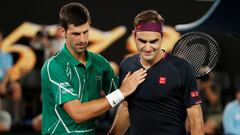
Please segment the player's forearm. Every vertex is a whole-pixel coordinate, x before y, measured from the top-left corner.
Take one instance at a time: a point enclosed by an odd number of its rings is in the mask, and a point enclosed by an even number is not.
[[[114,121],[110,130],[108,134],[111,135],[122,135],[126,132],[130,125],[129,116],[128,108],[127,106],[127,102],[123,102],[119,107],[117,113],[116,113]]]
[[[198,103],[197,105],[194,105],[190,107],[187,109],[188,117],[188,121],[190,125],[191,131],[191,135],[204,135],[204,125],[202,111],[201,107]]]
[[[64,109],[70,116],[75,122],[80,123],[95,117],[100,115],[102,114],[111,108],[115,106],[119,103],[124,100],[124,97],[119,89],[116,90],[109,94],[105,97],[98,99],[82,103],[78,100],[74,100],[64,103],[63,107]]]
[[[108,135],[124,135],[129,127],[130,125],[130,123],[127,124],[120,127],[118,126],[112,127],[108,133]]]
[[[204,135],[204,125],[203,120],[199,118],[194,118],[196,119],[190,122],[191,131],[191,135]]]
[[[70,115],[77,123],[81,123],[90,119],[98,116],[109,110],[111,107],[108,101],[104,96],[103,98],[99,99],[84,103],[80,103],[74,107],[72,108],[75,110],[70,111]]]

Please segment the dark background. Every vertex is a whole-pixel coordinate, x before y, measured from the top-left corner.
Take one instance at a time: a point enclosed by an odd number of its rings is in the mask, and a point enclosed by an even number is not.
[[[27,21],[39,24],[49,25],[58,23],[58,12],[63,5],[70,2],[80,2],[86,6],[90,11],[92,19],[92,26],[98,29],[105,31],[111,30],[113,28],[122,25],[127,26],[127,33],[102,53],[107,59],[115,61],[119,64],[123,57],[127,53],[125,47],[127,37],[129,36],[133,27],[132,24],[134,18],[137,13],[145,9],[156,9],[165,19],[165,24],[173,27],[178,24],[183,24],[192,22],[198,19],[204,15],[212,5],[214,1],[212,0],[133,0],[129,1],[117,0],[106,0],[102,1],[96,0],[84,0],[80,1],[72,0],[16,0],[17,1],[9,0],[1,1],[0,8],[1,17],[0,18],[0,30],[4,33],[5,37],[7,35],[25,21]],[[221,46],[222,54],[222,58],[217,69],[224,70],[231,70],[238,71],[239,63],[237,58],[240,58],[238,50],[240,50],[239,41],[239,34],[240,26],[235,24],[239,21],[239,10],[237,6],[239,4],[238,0],[221,0],[225,3],[235,3],[224,8],[218,16],[218,20],[211,20],[211,24],[214,29],[209,31],[209,27],[200,31],[207,32],[214,37]],[[223,26],[229,27],[236,31],[230,33],[235,35],[230,37],[229,38],[229,31],[220,31],[225,28]],[[234,26],[230,24],[234,22]],[[231,12],[230,15],[227,11]]]
[[[0,8],[1,17],[0,20],[0,28],[6,36],[8,34],[22,23],[25,21],[27,21],[39,24],[44,24],[49,25],[58,23],[58,13],[61,7],[65,4],[71,2],[80,2],[85,5],[89,9],[92,19],[92,26],[98,29],[105,31],[111,30],[113,28],[122,25],[126,26],[128,29],[127,33],[117,41],[109,48],[104,51],[103,54],[106,58],[111,59],[119,63],[126,52],[125,46],[127,37],[130,35],[132,28],[132,23],[134,18],[137,13],[145,9],[154,9],[158,11],[165,19],[166,26],[167,25],[173,26],[180,23],[186,23],[191,22],[197,19],[203,15],[208,9],[211,6],[212,2],[197,2],[193,0],[133,0],[129,1],[115,0],[106,0],[102,1],[98,0],[84,0],[80,1],[66,0],[41,0],[37,1],[33,0],[26,0],[8,1],[6,0],[1,3]],[[116,53],[116,49],[119,50]]]

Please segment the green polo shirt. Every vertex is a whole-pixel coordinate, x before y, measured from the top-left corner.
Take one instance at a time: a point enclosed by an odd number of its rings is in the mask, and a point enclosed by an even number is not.
[[[52,134],[63,135],[67,134],[90,135],[95,135],[95,125],[96,117],[80,124],[76,123],[64,110],[63,107],[63,103],[78,99],[81,103],[86,102],[96,99],[100,98],[100,91],[104,90],[106,94],[107,94],[117,89],[118,79],[115,75],[110,65],[107,60],[98,54],[86,51],[86,66],[73,57],[65,45],[63,49],[53,57],[46,61],[42,68],[41,73],[41,77],[42,101],[43,105],[42,114],[42,134]]]

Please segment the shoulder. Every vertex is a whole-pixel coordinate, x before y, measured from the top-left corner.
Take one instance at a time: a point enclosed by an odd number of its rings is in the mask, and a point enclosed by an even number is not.
[[[230,102],[226,105],[226,110],[230,110],[236,108],[237,104],[238,106],[238,102],[239,101],[235,100]]]
[[[175,65],[180,66],[178,65],[185,66],[190,66],[192,65],[188,62],[190,61],[185,60],[187,59],[181,58],[171,54],[167,54],[166,59],[167,62],[172,64]]]
[[[88,50],[88,54],[92,61],[92,62],[101,63],[107,62],[108,63],[107,59],[102,56],[102,55],[89,51]]]
[[[193,78],[194,77],[195,79],[195,75],[196,75],[192,65],[191,66],[190,62],[183,58],[178,57],[171,54],[168,54],[168,57],[167,55],[166,60],[168,63],[169,64],[178,72],[181,77],[181,78],[185,78],[187,76],[191,78]]]
[[[47,60],[45,61],[43,65],[41,70],[41,74],[49,71],[59,71],[64,68],[67,64],[67,62],[65,60],[64,54],[63,56],[61,53],[59,53],[57,54],[56,55],[51,57]]]
[[[139,68],[143,68],[142,67],[139,61],[139,55],[137,54],[138,55],[134,55],[124,59],[121,63],[120,66],[120,70],[123,74],[124,72],[126,73],[130,71],[131,72],[133,72],[139,69]]]
[[[126,66],[126,65],[138,62],[139,56],[139,54],[134,54],[136,55],[130,56],[128,57],[123,60],[120,64],[121,68],[122,66]]]

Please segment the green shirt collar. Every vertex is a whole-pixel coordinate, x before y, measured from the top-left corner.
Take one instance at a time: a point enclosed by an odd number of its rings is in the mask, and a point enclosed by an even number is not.
[[[73,66],[82,65],[84,65],[79,61],[71,54],[66,45],[66,42],[63,48],[62,51],[66,56],[67,56],[68,60]],[[86,50],[85,54],[86,52],[86,68],[88,68],[92,65],[91,56],[90,58],[90,53]]]

